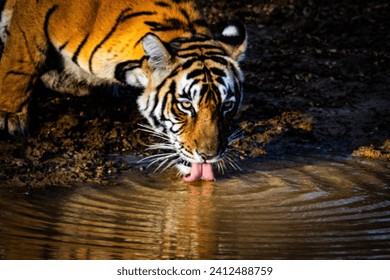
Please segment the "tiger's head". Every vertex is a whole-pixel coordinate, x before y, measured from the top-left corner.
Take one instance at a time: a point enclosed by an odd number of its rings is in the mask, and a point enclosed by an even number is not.
[[[142,42],[145,53],[145,57],[141,69],[135,70],[128,78],[146,88],[138,100],[138,104],[140,111],[149,122],[151,126],[150,132],[161,138],[163,143],[152,145],[151,149],[166,149],[167,153],[151,156],[155,163],[159,163],[159,167],[169,167],[175,164],[188,182],[199,179],[214,180],[214,175],[212,169],[212,164],[221,164],[226,156],[229,142],[229,131],[231,119],[238,111],[242,98],[242,88],[243,76],[238,63],[243,59],[246,46],[246,35],[244,26],[240,24],[231,24],[226,27],[213,39],[202,37],[185,40],[176,40],[168,44],[155,35],[150,33],[143,38]]]

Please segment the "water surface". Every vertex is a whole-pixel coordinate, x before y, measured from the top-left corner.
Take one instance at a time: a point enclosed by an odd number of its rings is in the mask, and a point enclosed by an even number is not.
[[[87,186],[71,189],[55,188],[19,194],[14,191],[2,190],[0,202],[0,259],[377,259],[390,258],[390,162],[308,157],[286,157],[277,159],[266,158],[243,163],[243,171],[223,176],[216,182],[205,182],[185,183],[172,171],[161,174],[150,174],[135,170],[126,173],[110,186]]]

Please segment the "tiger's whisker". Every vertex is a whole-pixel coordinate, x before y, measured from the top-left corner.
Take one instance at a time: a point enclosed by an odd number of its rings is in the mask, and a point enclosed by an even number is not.
[[[221,162],[221,166],[222,170],[225,170],[223,172],[227,171],[226,161],[225,157]]]
[[[167,137],[169,136],[166,136],[154,133],[151,132],[146,130],[140,129],[142,131],[148,132],[150,134],[154,137],[164,140],[168,141],[171,140]]]
[[[228,164],[230,164],[231,167],[236,170],[241,171],[243,170],[239,167],[237,160],[230,154],[225,157]]]
[[[220,161],[216,163],[218,171],[221,172],[220,165]]]
[[[162,172],[163,172],[169,168],[171,167],[178,162],[178,159],[173,159],[170,163],[166,164],[168,165],[164,167],[161,171]]]
[[[158,162],[162,161],[162,163],[160,163],[160,165],[156,168],[155,172],[171,158],[175,156],[177,156],[177,154],[171,154],[170,156],[160,157],[156,159],[149,163],[147,167],[145,168],[147,169],[153,165],[158,163]]]
[[[221,162],[220,160],[217,164],[218,169],[220,173],[225,174],[225,171],[223,165],[223,159]]]
[[[153,144],[155,145],[151,145],[145,150],[156,150],[160,149],[164,150],[162,149],[169,150],[176,150],[176,149],[173,145],[167,144]]]
[[[172,155],[172,154],[170,151],[169,153],[165,153],[152,155],[146,157],[139,160],[138,163],[144,162],[155,158],[159,158],[165,156]]]
[[[159,164],[157,168],[152,172],[155,173],[167,162],[168,162],[169,158],[166,159]]]
[[[155,162],[163,160],[167,158],[170,158],[177,155],[177,153],[165,153],[163,154],[154,155],[156,156],[153,158],[153,162]]]
[[[138,125],[141,127],[139,130],[146,132],[158,138],[165,140],[170,141],[169,135],[164,132],[156,130],[152,127],[147,125],[141,124]]]
[[[243,128],[239,128],[231,134],[228,138],[228,145],[231,145],[232,144],[243,136],[244,132]]]

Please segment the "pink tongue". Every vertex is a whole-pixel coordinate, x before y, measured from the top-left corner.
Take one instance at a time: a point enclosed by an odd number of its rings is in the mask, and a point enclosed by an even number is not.
[[[194,181],[200,179],[206,180],[210,181],[215,180],[214,174],[212,169],[212,165],[209,163],[192,163],[191,172],[190,174],[186,175],[183,179],[188,182]]]

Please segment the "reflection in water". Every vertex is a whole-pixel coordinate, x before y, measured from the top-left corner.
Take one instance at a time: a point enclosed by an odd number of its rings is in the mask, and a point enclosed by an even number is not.
[[[124,174],[119,183],[111,187],[80,187],[73,190],[63,189],[51,189],[26,195],[2,192],[0,204],[0,258],[5,259],[283,259],[390,258],[390,185],[389,162],[346,160],[331,160],[312,158],[290,158],[281,160],[264,160],[246,163],[245,173],[224,178],[217,182],[197,182],[189,184],[183,182],[172,174],[147,175],[134,171]]]

